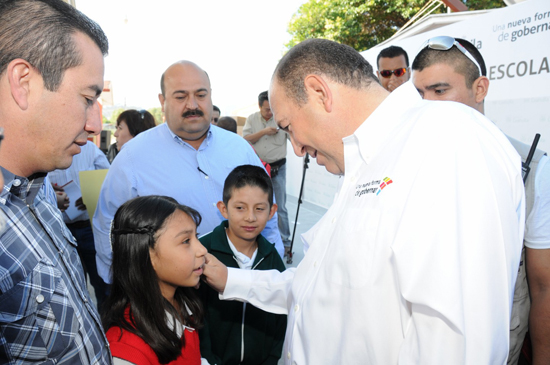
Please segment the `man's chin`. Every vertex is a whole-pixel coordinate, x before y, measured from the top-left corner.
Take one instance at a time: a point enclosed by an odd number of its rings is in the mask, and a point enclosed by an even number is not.
[[[56,164],[55,169],[65,169],[69,168],[72,164],[73,159],[73,155],[69,156],[71,157],[65,158],[61,161],[60,161]]]
[[[66,154],[65,154],[60,158],[58,160],[56,164],[55,169],[65,169],[69,168],[72,164],[73,160],[73,157],[78,154],[81,153],[81,147],[78,145],[73,143],[73,145],[68,149]]]
[[[335,164],[331,162],[328,162],[324,161],[323,157],[322,157],[318,155],[316,159],[316,161],[319,166],[323,166],[328,172],[334,175],[344,175],[344,172]],[[321,157],[321,159],[318,158]]]

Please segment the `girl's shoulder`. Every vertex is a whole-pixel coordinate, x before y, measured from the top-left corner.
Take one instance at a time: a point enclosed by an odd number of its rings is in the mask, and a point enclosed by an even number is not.
[[[105,333],[110,346],[112,356],[115,357],[126,360],[136,365],[149,364],[154,364],[158,363],[158,359],[155,353],[147,343],[140,337],[133,333],[119,327],[112,327]]]
[[[140,337],[133,333],[116,326],[111,328],[106,332],[106,336],[109,342],[112,356],[118,358],[125,360],[137,365],[141,365],[160,364],[155,353],[149,345]],[[199,339],[197,331],[187,327],[184,327],[183,333],[185,337],[185,345],[182,349],[181,356],[168,364],[172,365],[200,365],[201,361]]]

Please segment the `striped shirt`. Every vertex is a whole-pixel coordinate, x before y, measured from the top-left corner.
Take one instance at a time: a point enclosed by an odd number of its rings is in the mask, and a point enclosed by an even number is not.
[[[77,253],[75,241],[62,219],[60,212],[46,197],[51,188],[44,185],[44,174],[37,174],[27,178],[16,176],[1,167],[5,182],[0,197],[0,207],[7,220],[6,230],[0,234],[0,364],[20,364],[32,362],[79,364],[111,364],[111,356],[98,314],[89,296],[80,260]]]

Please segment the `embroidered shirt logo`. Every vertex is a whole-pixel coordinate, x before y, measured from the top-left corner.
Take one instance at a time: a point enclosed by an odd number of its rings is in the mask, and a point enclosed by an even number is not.
[[[388,176],[382,180],[373,180],[364,184],[360,184],[356,185],[355,197],[360,197],[364,195],[370,194],[374,194],[379,195],[381,191],[393,182]]]
[[[389,177],[385,177],[380,185],[379,189],[376,194],[377,195],[379,195],[382,190],[393,182]]]

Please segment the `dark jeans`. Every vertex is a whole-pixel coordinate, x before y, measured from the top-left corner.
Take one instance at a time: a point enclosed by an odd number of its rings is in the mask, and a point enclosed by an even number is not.
[[[98,274],[96,264],[96,252],[94,242],[93,233],[91,225],[75,227],[76,224],[66,224],[78,243],[77,250],[83,265],[84,273],[89,276],[90,282],[94,289],[97,301],[98,309],[101,310],[104,301],[106,297],[107,288],[106,285],[102,279]]]

